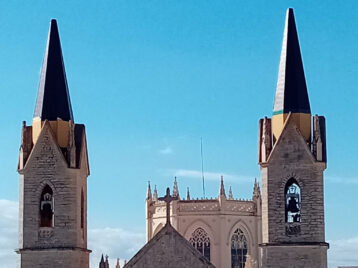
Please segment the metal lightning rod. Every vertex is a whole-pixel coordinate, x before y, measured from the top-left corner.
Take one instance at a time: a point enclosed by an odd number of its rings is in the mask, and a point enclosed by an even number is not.
[[[202,174],[202,178],[203,194],[204,199],[205,197],[205,189],[204,176],[204,172],[203,157],[203,151],[202,140],[202,136],[200,140],[201,142],[201,160]]]

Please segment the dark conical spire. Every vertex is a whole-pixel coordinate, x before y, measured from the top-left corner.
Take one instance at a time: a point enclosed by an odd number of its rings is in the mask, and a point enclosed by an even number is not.
[[[73,120],[73,116],[66,76],[62,53],[58,29],[56,20],[52,19],[50,25],[46,50],[42,68],[40,81],[36,103],[34,118],[39,117],[43,120],[55,121],[58,117],[65,121]]]
[[[152,193],[150,183],[150,181],[148,181],[147,198],[146,196],[147,201],[148,200],[152,200]]]
[[[225,191],[223,179],[223,176],[221,176],[220,191],[220,196],[226,196]]]
[[[104,258],[102,253],[101,259],[99,264],[99,268],[105,268],[105,263]]]
[[[278,79],[275,99],[273,115],[292,112],[293,113],[304,113],[309,114],[311,113],[304,72],[301,55],[299,43],[293,10],[294,9],[290,8],[287,11],[285,28],[284,32],[281,56],[280,62]]]

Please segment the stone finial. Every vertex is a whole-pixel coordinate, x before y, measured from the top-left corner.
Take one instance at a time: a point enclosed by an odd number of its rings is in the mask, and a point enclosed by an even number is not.
[[[223,176],[221,176],[220,192],[220,196],[225,196],[226,197],[224,185],[223,180]]]
[[[110,256],[106,255],[105,258],[106,258],[105,263],[105,268],[109,268],[108,256],[109,257]]]
[[[187,200],[190,200],[190,196],[189,187],[187,187]]]
[[[150,183],[150,181],[148,181],[147,198],[146,196],[147,201],[148,200],[151,200],[152,198],[152,193]]]
[[[32,128],[28,128],[26,125],[26,121],[23,121],[22,132],[21,138],[20,155],[19,160],[19,164],[18,168],[21,169],[25,166],[27,160],[31,152],[33,144],[32,141]]]
[[[270,119],[266,117],[264,119],[260,119],[259,124],[259,155],[258,153],[260,163],[265,162],[267,162],[269,156],[272,149],[272,126],[271,119]]]
[[[173,191],[172,195],[174,196],[172,197],[178,197],[179,199],[179,193],[177,181],[177,179],[175,176],[174,180]]]
[[[75,136],[74,131],[75,127],[74,123],[71,119],[69,122],[69,132],[68,137],[67,156],[67,160],[71,168],[75,168],[76,166],[76,155]]]
[[[313,132],[312,147],[312,151],[317,161],[325,162],[327,161],[326,152],[326,133],[325,118],[322,116],[315,115],[313,118]]]
[[[232,189],[230,185],[229,194],[229,198],[227,199],[232,200],[233,200],[233,198]]]
[[[260,196],[260,189],[259,182],[258,184],[256,177],[255,179],[253,191],[253,198],[259,198]]]
[[[158,195],[156,185],[155,186],[153,194],[153,201],[157,201],[158,199]]]

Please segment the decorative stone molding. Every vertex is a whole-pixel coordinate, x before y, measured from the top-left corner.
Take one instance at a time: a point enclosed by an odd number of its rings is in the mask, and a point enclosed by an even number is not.
[[[223,210],[227,211],[240,212],[247,212],[254,213],[255,211],[255,204],[252,202],[242,202],[238,201],[234,202],[232,200],[229,204],[229,202],[224,204]]]
[[[48,239],[52,237],[54,232],[53,229],[54,228],[48,227],[41,227],[39,230],[38,235],[40,239]]]
[[[286,235],[289,236],[296,236],[300,234],[301,232],[301,227],[300,223],[286,223]]]
[[[191,203],[185,203],[179,204],[179,211],[183,212],[198,211],[217,211],[220,209],[219,204],[218,202],[206,202],[200,203],[195,202]]]

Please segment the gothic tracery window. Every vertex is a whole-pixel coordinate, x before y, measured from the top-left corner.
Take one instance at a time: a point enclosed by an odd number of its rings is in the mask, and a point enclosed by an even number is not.
[[[53,192],[50,186],[46,185],[43,190],[41,195],[40,204],[40,227],[53,227],[54,203]]]
[[[247,246],[247,240],[242,230],[238,228],[234,233],[231,238],[231,267],[234,268],[245,268],[246,258],[248,249]]]
[[[189,240],[189,241],[192,245],[195,248],[203,255],[209,260],[210,260],[210,239],[207,233],[204,229],[199,227],[193,232],[191,237]]]
[[[291,223],[296,222],[300,222],[301,220],[301,193],[300,188],[297,182],[294,178],[291,178],[287,183],[285,189],[285,212],[286,222]]]

